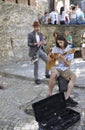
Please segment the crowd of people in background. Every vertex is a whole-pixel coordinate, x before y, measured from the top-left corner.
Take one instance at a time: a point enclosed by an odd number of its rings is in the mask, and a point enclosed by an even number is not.
[[[84,15],[85,12],[81,10],[81,7],[80,9],[79,4],[74,4],[76,5],[72,4],[70,5],[68,10],[63,6],[61,7],[59,12],[54,9],[50,12],[47,12],[47,11],[42,15],[44,16],[41,16],[39,20],[41,24],[58,24],[63,25],[64,24],[68,25],[81,24],[85,24],[85,13]]]

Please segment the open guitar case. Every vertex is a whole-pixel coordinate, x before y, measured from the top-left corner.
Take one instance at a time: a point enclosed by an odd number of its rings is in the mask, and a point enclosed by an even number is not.
[[[64,94],[65,93],[61,92],[41,100],[32,104],[32,106],[34,113],[35,118],[39,125],[39,130],[62,130],[66,129],[70,127],[75,123],[80,120],[80,113],[70,108],[67,108],[65,100]]]

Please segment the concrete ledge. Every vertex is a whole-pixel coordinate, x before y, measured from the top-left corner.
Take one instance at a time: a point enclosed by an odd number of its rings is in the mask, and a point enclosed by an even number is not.
[[[0,72],[0,75],[4,77],[13,78],[18,78],[24,80],[34,81],[34,78],[30,77],[28,77],[20,75],[13,74],[5,72]],[[47,84],[49,80],[50,79],[41,79],[43,83],[46,83]]]
[[[13,78],[18,78],[24,80],[34,81],[34,78],[30,77],[28,77],[20,75],[13,74],[5,72],[0,72],[0,75],[4,77]],[[75,83],[75,87],[81,88],[85,88],[85,86],[83,84],[79,84]],[[47,84],[48,84],[49,80],[50,79],[43,78],[45,79],[41,79],[42,83]],[[58,85],[58,82],[56,82],[56,85]]]

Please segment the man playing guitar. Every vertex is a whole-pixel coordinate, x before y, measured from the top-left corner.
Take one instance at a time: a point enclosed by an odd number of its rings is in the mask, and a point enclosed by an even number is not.
[[[56,42],[56,46],[54,47],[53,48],[51,53],[53,54],[55,53],[59,53],[58,59],[58,63],[54,65],[51,69],[51,74],[49,82],[49,94],[47,95],[51,96],[52,94],[55,83],[56,75],[57,77],[61,76],[65,78],[66,80],[70,80],[69,81],[66,93],[66,104],[69,106],[73,106],[73,107],[77,105],[78,103],[71,98],[70,96],[72,89],[73,89],[76,78],[76,75],[69,69],[71,64],[72,59],[73,61],[74,56],[73,52],[72,54],[68,54],[68,53],[65,55],[63,55],[63,54],[71,49],[68,45],[68,43],[64,37],[62,36],[64,35],[58,35]],[[49,62],[53,59],[50,57],[50,53],[48,56],[48,62]]]

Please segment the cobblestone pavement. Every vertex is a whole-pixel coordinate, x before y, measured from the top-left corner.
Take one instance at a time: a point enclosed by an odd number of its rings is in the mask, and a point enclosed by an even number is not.
[[[44,74],[44,64],[43,65],[41,61],[40,67],[42,65],[43,67],[40,68],[43,68],[39,70],[40,74],[40,76],[43,82],[39,85],[35,85],[34,81],[33,80],[33,66],[32,64],[31,66],[29,61],[21,61],[15,64],[3,65],[0,66],[0,79],[1,83],[5,88],[4,90],[0,90],[0,130],[36,130],[38,129],[38,125],[34,117],[31,105],[35,102],[44,98],[47,96],[48,88],[48,80],[45,79]],[[79,103],[78,107],[74,108],[73,108],[81,113],[81,110],[85,109],[85,81],[84,83],[85,77],[85,61],[81,59],[78,59],[73,62],[71,68],[73,72],[74,70],[77,75],[77,77],[76,86],[71,95],[75,100],[79,102]],[[81,124],[83,120],[80,121],[68,129],[69,130],[85,130],[85,121],[83,125],[81,125]],[[54,93],[59,91],[58,90],[57,84],[54,90]],[[26,109],[28,110],[28,114],[27,114],[23,111]],[[82,104],[83,102],[83,106]]]

